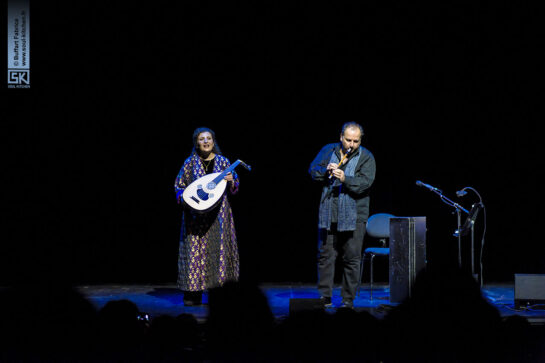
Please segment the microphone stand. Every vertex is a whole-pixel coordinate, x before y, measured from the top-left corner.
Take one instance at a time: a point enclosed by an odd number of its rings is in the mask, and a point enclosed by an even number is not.
[[[466,228],[467,223],[470,222],[471,244],[471,273],[474,279],[477,280],[477,274],[475,274],[475,252],[474,247],[475,243],[474,236],[474,222],[480,209],[484,209],[483,201],[481,196],[474,188],[470,187],[465,187],[460,191],[464,191],[468,189],[474,192],[479,198],[479,202],[472,205],[472,209],[469,213],[468,220],[464,225]],[[483,287],[482,266],[479,275],[479,280],[481,288]],[[460,229],[454,233],[460,235],[467,233],[467,229],[465,233]],[[465,193],[460,195],[463,196]],[[482,254],[481,257],[482,260]]]
[[[473,277],[473,278],[477,280],[475,273],[475,261],[474,242],[474,223],[472,223],[470,232],[471,234],[471,273]]]
[[[469,211],[468,211],[460,205],[456,203],[444,196],[441,191],[440,197],[443,202],[452,207],[455,208],[457,215],[457,229],[453,235],[457,237],[458,241],[458,264],[460,269],[462,265],[461,243],[462,239],[461,233],[458,232],[461,230],[461,213],[462,211],[469,215]]]
[[[458,228],[453,235],[458,237],[458,264],[460,268],[462,264],[461,245],[461,237],[462,237],[460,233],[458,233],[461,229],[461,213],[462,211],[469,215],[469,211],[468,211],[460,205],[451,200],[443,195],[442,191],[436,188],[432,187],[431,188],[427,187],[432,191],[437,194],[444,203],[456,209],[457,217],[457,224]]]

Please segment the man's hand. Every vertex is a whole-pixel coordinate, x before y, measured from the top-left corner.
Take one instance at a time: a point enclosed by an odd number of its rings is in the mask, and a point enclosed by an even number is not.
[[[337,178],[342,182],[346,181],[345,180],[345,174],[343,170],[337,168],[332,170],[332,175]]]
[[[327,165],[327,171],[329,171],[333,176],[337,178],[342,182],[346,181],[345,180],[345,176],[344,171],[338,168],[339,166],[340,165],[333,163],[331,163]]]

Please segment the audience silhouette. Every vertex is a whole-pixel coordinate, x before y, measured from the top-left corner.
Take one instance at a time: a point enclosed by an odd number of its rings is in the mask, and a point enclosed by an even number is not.
[[[257,359],[257,357],[267,356],[271,349],[271,340],[274,327],[274,316],[270,308],[266,297],[256,284],[245,282],[227,282],[221,287],[209,290],[209,310],[205,334],[207,351],[211,354],[210,358],[216,360],[223,360],[236,361]]]
[[[51,284],[34,283],[5,288],[0,291],[0,310],[3,314],[0,324],[0,361],[15,361],[19,362],[34,361],[58,361],[71,360],[78,361],[79,357],[91,355],[95,347],[92,341],[96,320],[96,312],[92,304],[72,288]]]
[[[497,309],[484,298],[478,285],[471,276],[456,268],[441,266],[431,266],[417,276],[409,298],[378,318],[368,310],[339,309],[333,312],[322,310],[304,310],[276,320],[266,298],[256,283],[230,282],[209,291],[208,318],[201,324],[193,315],[185,313],[177,316],[159,315],[148,320],[130,300],[111,300],[97,311],[87,299],[71,287],[42,284],[12,286],[0,290],[0,308],[4,315],[0,321],[0,361],[13,362],[39,361],[64,362],[181,362],[237,362],[248,361],[271,362],[530,362],[545,362],[544,327],[529,324],[526,318],[516,315],[502,318]]]

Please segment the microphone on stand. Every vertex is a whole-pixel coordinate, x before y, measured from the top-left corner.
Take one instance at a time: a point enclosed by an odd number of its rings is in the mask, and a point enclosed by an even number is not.
[[[417,179],[416,184],[417,186],[421,186],[425,187],[431,191],[437,192],[441,192],[441,190],[430,185],[422,182],[418,180]]]
[[[462,197],[466,195],[467,193],[468,192],[464,189],[466,188],[463,189],[458,191],[456,191],[456,195],[459,197]]]
[[[464,224],[461,229],[454,232],[454,236],[458,237],[460,235],[466,235],[469,231],[474,223],[480,210],[484,208],[484,205],[479,202],[472,205],[472,208],[468,214],[468,216]]]

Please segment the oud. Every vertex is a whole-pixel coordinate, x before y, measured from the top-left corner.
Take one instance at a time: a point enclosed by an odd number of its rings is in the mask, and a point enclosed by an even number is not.
[[[251,167],[240,160],[238,160],[222,172],[219,172],[208,174],[196,180],[186,187],[182,196],[185,203],[193,209],[199,212],[205,212],[215,207],[220,200],[224,193],[228,182],[224,179],[227,174],[231,172],[240,164],[250,171]]]

